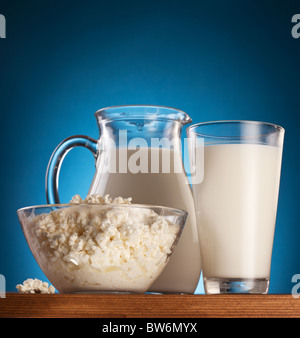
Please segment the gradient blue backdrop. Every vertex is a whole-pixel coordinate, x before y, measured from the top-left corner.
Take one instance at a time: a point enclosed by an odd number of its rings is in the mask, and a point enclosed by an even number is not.
[[[293,14],[300,13],[300,1],[234,1],[148,0],[72,1],[37,1],[0,0],[0,13],[6,16],[7,39],[0,39],[0,70],[1,164],[0,273],[6,277],[7,291],[15,291],[15,285],[30,277],[46,279],[31,254],[17,220],[16,210],[20,207],[46,203],[44,181],[47,164],[52,151],[62,139],[75,134],[85,134],[97,139],[98,133],[94,112],[101,107],[124,104],[153,104],[171,106],[185,110],[195,122],[224,119],[245,119],[266,121],[280,124],[286,129],[280,193],[271,272],[270,293],[291,293],[291,276],[300,272],[299,183],[300,162],[299,158],[300,56],[300,39],[294,39],[291,34]],[[86,194],[95,171],[92,154],[84,149],[74,149],[66,158],[61,173],[60,193],[62,202],[67,202],[74,193]],[[201,286],[197,292],[204,292]]]

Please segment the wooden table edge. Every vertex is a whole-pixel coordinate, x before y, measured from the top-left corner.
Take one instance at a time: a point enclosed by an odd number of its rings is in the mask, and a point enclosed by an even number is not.
[[[5,298],[0,298],[0,318],[122,318],[300,318],[300,299],[296,298],[291,295],[240,295],[155,295],[149,294],[137,295],[129,294],[131,295],[77,294],[56,294],[52,295],[42,294],[29,294],[7,293]]]

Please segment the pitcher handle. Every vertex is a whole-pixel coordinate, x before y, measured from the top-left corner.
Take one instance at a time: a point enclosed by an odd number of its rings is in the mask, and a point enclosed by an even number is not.
[[[75,147],[80,146],[87,148],[91,151],[96,159],[98,146],[96,140],[87,136],[81,135],[76,135],[67,138],[60,143],[55,149],[52,154],[47,167],[45,184],[46,188],[46,196],[48,204],[59,204],[60,202],[58,192],[59,174],[61,165],[63,160],[66,155],[71,149]]]

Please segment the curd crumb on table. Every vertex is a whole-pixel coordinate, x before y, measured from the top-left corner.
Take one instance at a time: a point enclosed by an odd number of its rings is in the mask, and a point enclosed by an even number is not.
[[[43,282],[37,278],[33,279],[29,278],[22,283],[24,284],[19,284],[15,287],[18,289],[19,293],[28,294],[42,293],[43,294],[53,294],[55,293],[55,289],[52,285],[48,286],[50,285],[46,282]]]

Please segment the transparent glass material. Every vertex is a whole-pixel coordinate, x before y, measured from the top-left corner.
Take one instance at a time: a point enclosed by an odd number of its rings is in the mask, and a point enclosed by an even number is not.
[[[284,132],[283,128],[274,124],[251,121],[216,121],[192,125],[187,129],[191,170],[191,176],[199,236],[204,286],[206,294],[233,293],[252,293],[263,294],[267,293],[269,288],[271,260],[278,199]]]
[[[151,285],[165,268],[179,240],[187,218],[187,212],[179,209],[173,209],[159,206],[119,204],[62,204],[25,207],[17,211],[18,217],[27,242],[37,262],[49,280],[60,293],[145,293]],[[134,231],[134,222],[138,220],[144,226]],[[159,249],[155,248],[155,243],[150,242],[157,237],[160,245]],[[155,224],[151,221],[152,212],[156,212]],[[110,221],[110,226],[105,225]],[[168,231],[164,230],[167,225]],[[164,225],[160,227],[159,222]],[[119,232],[123,236],[118,236]]]
[[[160,293],[194,293],[198,283],[201,271],[200,253],[192,191],[183,164],[181,135],[183,126],[192,121],[185,112],[173,108],[158,106],[134,106],[119,106],[100,109],[95,114],[100,134],[99,139],[95,140],[87,136],[79,135],[67,138],[55,149],[49,162],[46,177],[46,189],[47,201],[52,204],[59,203],[58,184],[60,167],[64,157],[71,148],[81,146],[88,148],[93,153],[96,163],[95,174],[88,193],[93,194],[109,195],[113,197],[132,197],[134,204],[143,204],[160,205],[172,208],[179,208],[187,211],[189,216],[180,241],[166,268],[160,276],[152,286],[150,291]],[[87,166],[93,165],[87,162]],[[76,186],[73,193],[76,194]]]

